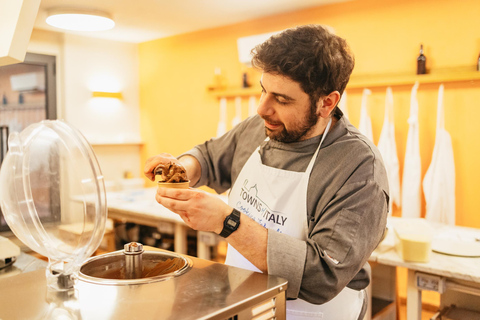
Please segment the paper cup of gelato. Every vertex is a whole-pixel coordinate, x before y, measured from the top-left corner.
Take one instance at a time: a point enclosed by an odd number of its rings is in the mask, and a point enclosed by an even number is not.
[[[164,182],[160,182],[160,181],[157,183],[158,187],[169,188],[188,189],[189,187],[189,181],[183,182],[170,182],[172,183]]]
[[[155,181],[157,181],[158,187],[189,189],[189,181],[187,178],[186,171],[184,167],[178,163],[170,162],[166,164],[161,164],[156,167],[154,171],[155,177]]]

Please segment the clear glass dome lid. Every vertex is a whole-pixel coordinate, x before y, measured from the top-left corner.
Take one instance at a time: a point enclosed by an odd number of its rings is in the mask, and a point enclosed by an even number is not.
[[[80,266],[98,247],[103,237],[107,215],[105,186],[101,170],[91,145],[78,130],[61,120],[46,120],[29,126],[20,133],[12,132],[7,143],[9,148],[0,170],[0,202],[2,211],[7,223],[17,237],[34,251],[49,258],[49,264],[47,268],[47,284],[57,289],[67,289],[72,287],[77,277]]]

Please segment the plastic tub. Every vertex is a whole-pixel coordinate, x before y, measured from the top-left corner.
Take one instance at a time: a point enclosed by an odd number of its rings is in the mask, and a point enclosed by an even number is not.
[[[426,220],[421,218],[401,218],[396,220],[393,222],[393,226],[395,237],[395,247],[398,254],[404,261],[415,262],[427,262],[430,260],[431,246],[433,235],[433,230]]]

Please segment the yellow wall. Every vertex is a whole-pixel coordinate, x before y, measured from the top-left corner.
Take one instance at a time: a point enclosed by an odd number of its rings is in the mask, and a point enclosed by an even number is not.
[[[205,90],[213,81],[214,67],[220,67],[230,87],[241,86],[241,74],[245,69],[238,61],[236,41],[240,37],[281,30],[298,24],[321,23],[334,27],[337,34],[348,40],[356,56],[354,75],[400,73],[415,73],[417,55],[420,43],[424,44],[428,69],[475,65],[480,50],[479,21],[480,4],[479,0],[358,0],[273,16],[220,28],[201,31],[148,42],[140,45],[140,86],[141,132],[145,145],[142,151],[142,163],[150,156],[164,151],[176,155],[215,135],[218,118],[218,101]],[[480,206],[480,198],[476,192],[480,174],[480,152],[475,142],[480,133],[480,125],[475,124],[480,118],[480,83],[476,82],[445,83],[445,125],[452,138],[456,169],[456,225],[480,227],[480,215],[476,214]],[[434,141],[438,85],[421,85],[418,92],[422,167],[423,176],[430,164]],[[407,121],[411,86],[394,86],[393,91],[394,95],[397,150],[402,171],[408,127]],[[385,87],[373,88],[369,104],[373,124],[374,142],[378,143],[384,115]],[[350,89],[348,93],[348,109],[351,122],[358,126],[361,98],[361,89]],[[233,117],[233,104],[230,100],[229,119]]]
[[[337,34],[347,39],[357,57],[354,75],[400,73],[415,73],[419,43],[424,43],[428,69],[475,65],[480,49],[480,38],[477,33],[480,28],[480,3],[475,0],[456,1],[452,0],[360,0],[325,6],[265,18],[220,28],[201,31],[157,40],[140,44],[140,84],[141,132],[145,145],[142,152],[142,164],[146,158],[162,151],[176,155],[215,135],[218,118],[218,101],[205,90],[213,81],[214,68],[220,67],[230,87],[241,86],[241,73],[246,70],[238,61],[236,41],[238,37],[280,30],[300,24],[315,23],[327,24],[335,28]],[[477,183],[480,177],[480,153],[475,146],[475,138],[480,135],[480,126],[468,122],[480,118],[480,91],[478,82],[445,83],[445,125],[452,137],[456,169],[456,221],[458,225],[480,227],[480,216],[476,212],[480,205],[480,197],[476,196]],[[435,135],[436,106],[438,85],[420,85],[418,93],[422,166],[422,172],[424,176],[431,160]],[[407,121],[411,86],[394,86],[394,95],[397,150],[402,171],[408,127]],[[385,91],[386,87],[372,88],[373,93],[368,102],[373,124],[374,140],[377,144],[383,122]],[[350,89],[348,93],[348,108],[351,122],[358,126],[361,97],[361,89]],[[233,117],[233,103],[229,102],[229,120]],[[244,102],[244,116],[246,116],[246,102]],[[401,214],[396,210],[395,215]]]

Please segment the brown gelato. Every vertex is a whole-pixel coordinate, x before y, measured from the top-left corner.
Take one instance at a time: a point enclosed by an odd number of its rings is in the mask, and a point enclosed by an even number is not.
[[[166,164],[161,164],[156,167],[154,171],[155,176],[159,175],[159,182],[171,183],[188,182],[185,168],[181,164],[170,162]]]

